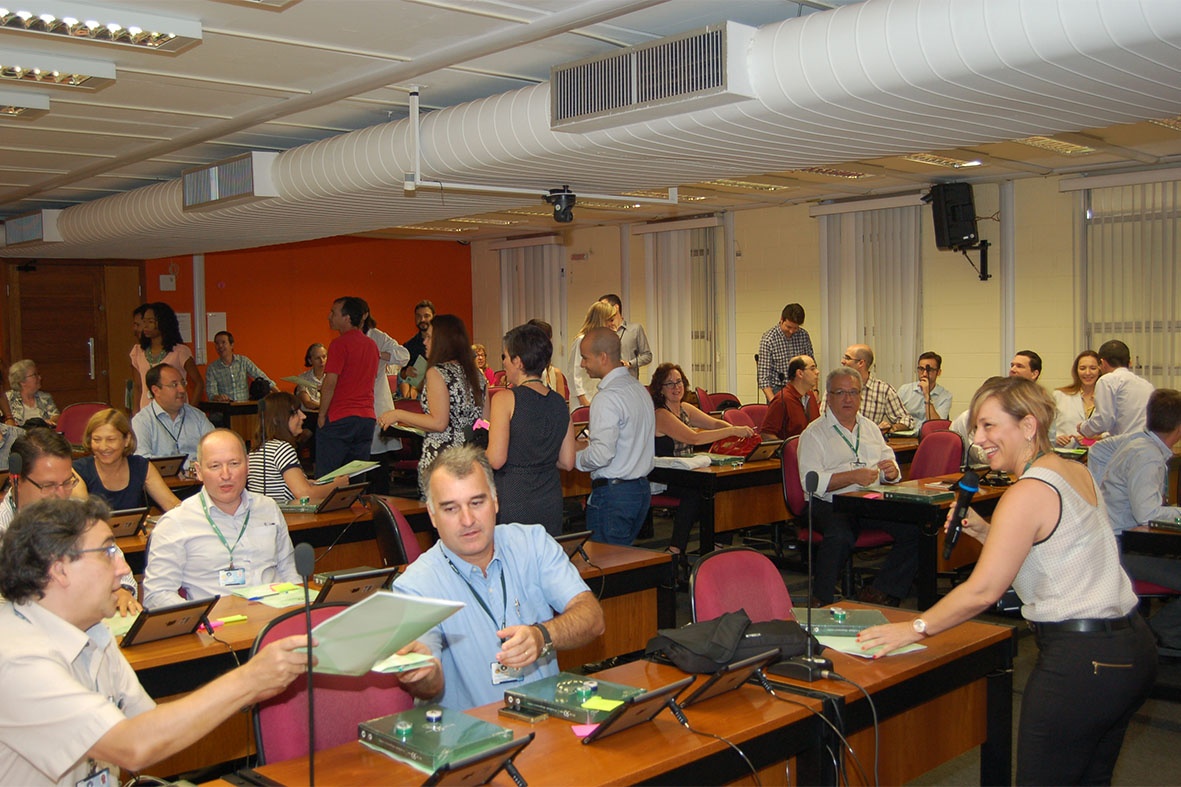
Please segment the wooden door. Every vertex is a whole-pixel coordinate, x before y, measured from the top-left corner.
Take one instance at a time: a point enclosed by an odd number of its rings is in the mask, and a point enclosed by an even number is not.
[[[73,264],[39,261],[8,266],[9,340],[8,363],[27,357],[35,361],[42,376],[42,388],[54,396],[59,408],[79,401],[108,401],[110,397],[103,268],[102,264]]]

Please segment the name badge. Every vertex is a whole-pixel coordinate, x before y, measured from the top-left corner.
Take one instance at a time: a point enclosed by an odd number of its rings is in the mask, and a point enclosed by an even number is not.
[[[230,568],[218,571],[219,581],[219,585],[223,587],[229,587],[244,586],[246,583],[246,574],[244,568]]]
[[[522,681],[522,670],[519,668],[508,667],[497,661],[493,660],[490,665],[492,685],[497,685]]]
[[[75,787],[110,787],[111,783],[110,771],[109,768],[104,768],[77,782]]]

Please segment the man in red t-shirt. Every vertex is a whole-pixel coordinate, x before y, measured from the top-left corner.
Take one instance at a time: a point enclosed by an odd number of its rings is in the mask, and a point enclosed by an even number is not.
[[[783,440],[801,434],[808,424],[819,417],[819,398],[816,392],[819,376],[817,365],[810,356],[802,355],[791,358],[787,371],[788,384],[771,400],[760,430],[764,440],[778,439]]]
[[[369,458],[376,421],[374,406],[374,388],[379,360],[377,345],[359,329],[370,310],[365,300],[347,295],[334,301],[328,325],[340,334],[329,346],[322,387],[316,439],[316,471],[320,476],[353,460],[365,460]]]

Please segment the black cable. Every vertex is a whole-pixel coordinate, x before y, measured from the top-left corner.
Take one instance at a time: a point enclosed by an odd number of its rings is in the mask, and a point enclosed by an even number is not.
[[[880,726],[875,703],[866,688],[850,679],[831,671],[822,671],[822,677],[848,683],[860,691],[865,697],[870,708],[873,723],[874,737],[874,756],[873,767],[875,787],[880,784],[879,772],[880,752]]]
[[[724,737],[716,734],[698,730],[691,726],[681,707],[673,700],[669,700],[668,705],[676,720],[687,730],[697,735],[715,739],[726,744],[738,754],[751,772],[757,787],[762,787],[762,783],[757,771],[748,757],[735,743]]]
[[[349,529],[354,524],[367,513],[371,513],[370,509],[366,508],[361,512],[357,513],[340,531],[324,552],[320,556],[316,557],[314,562],[317,563],[330,553]]]

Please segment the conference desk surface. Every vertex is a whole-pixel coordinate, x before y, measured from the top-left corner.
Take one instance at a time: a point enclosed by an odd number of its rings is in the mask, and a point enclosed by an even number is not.
[[[701,492],[700,535],[701,552],[705,554],[713,550],[717,533],[776,523],[789,518],[783,498],[780,460],[770,459],[733,466],[713,466],[693,470],[679,468],[657,467],[648,475],[650,480],[671,486],[694,489]]]
[[[943,526],[954,501],[945,501],[940,503],[914,502],[885,499],[882,489],[873,488],[833,495],[833,510],[873,519],[914,524],[923,533],[919,545],[919,564],[916,581],[919,609],[927,609],[938,600],[937,582],[939,573],[951,571],[974,562],[979,558],[981,544],[970,537],[960,538],[950,560],[944,560],[942,554],[945,538]],[[973,507],[983,514],[988,514],[1007,487],[981,486],[973,499]],[[955,482],[962,474],[954,473],[923,479],[916,479],[885,487],[887,489],[915,489],[939,482]]]

